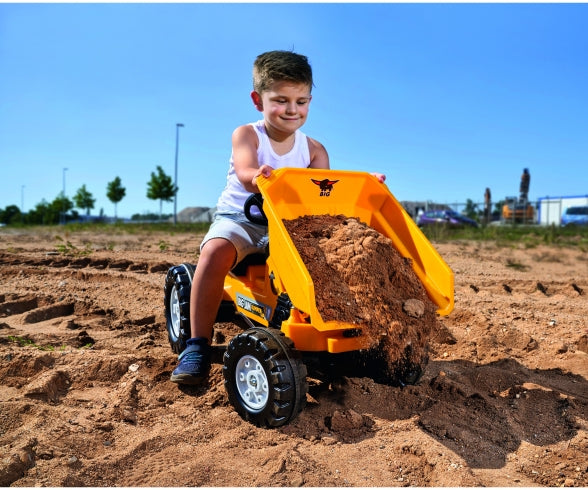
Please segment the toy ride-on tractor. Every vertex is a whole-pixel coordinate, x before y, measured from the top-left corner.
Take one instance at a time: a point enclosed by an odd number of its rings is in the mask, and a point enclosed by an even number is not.
[[[360,352],[373,348],[373,338],[363,333],[361,325],[323,319],[315,303],[315,285],[283,222],[305,216],[340,215],[356,218],[390,239],[399,254],[411,260],[412,268],[440,315],[446,315],[453,310],[453,273],[421,231],[384,184],[367,172],[285,168],[273,171],[268,178],[260,177],[257,183],[261,193],[249,199],[245,211],[250,220],[267,220],[270,252],[251,255],[235,266],[225,279],[223,299],[217,315],[217,322],[245,321],[246,328],[229,341],[223,357],[223,372],[225,388],[230,402],[243,418],[261,427],[277,427],[286,424],[298,415],[305,405],[308,388],[306,359]],[[182,352],[190,335],[190,288],[196,265],[185,263],[170,268],[165,279],[164,298],[166,326],[172,350],[178,354]]]

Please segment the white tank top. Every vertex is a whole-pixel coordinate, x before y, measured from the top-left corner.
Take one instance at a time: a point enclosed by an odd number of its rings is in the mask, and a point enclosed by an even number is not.
[[[310,152],[306,135],[299,130],[295,131],[295,141],[292,149],[287,153],[283,155],[276,154],[272,147],[268,136],[265,129],[264,120],[249,124],[254,128],[258,138],[258,147],[257,151],[258,161],[260,166],[264,164],[268,165],[275,169],[286,167],[305,168],[309,167],[310,163]],[[233,154],[231,154],[229,170],[227,176],[227,183],[217,202],[217,212],[243,212],[244,204],[251,193],[245,189],[237,177],[234,167],[233,158]]]

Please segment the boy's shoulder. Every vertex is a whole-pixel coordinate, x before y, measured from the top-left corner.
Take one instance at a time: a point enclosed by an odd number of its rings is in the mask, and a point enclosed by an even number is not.
[[[258,148],[260,142],[256,131],[253,125],[249,123],[250,124],[244,124],[237,127],[234,130],[231,137],[231,143],[234,152],[238,148],[244,149],[247,148],[254,151]]]
[[[250,130],[254,130],[255,122],[249,122],[251,123],[247,123],[239,125],[233,130],[235,131]]]
[[[326,149],[322,143],[315,139],[307,135],[307,138],[309,149],[311,163],[311,167],[316,168],[328,168],[330,167],[328,154]]]
[[[325,149],[324,145],[314,138],[307,135],[306,136],[309,146],[310,149],[314,149],[318,150],[320,149],[325,150]]]
[[[233,132],[233,138],[237,137],[238,138],[256,138],[256,132],[253,123],[247,123],[236,127]]]

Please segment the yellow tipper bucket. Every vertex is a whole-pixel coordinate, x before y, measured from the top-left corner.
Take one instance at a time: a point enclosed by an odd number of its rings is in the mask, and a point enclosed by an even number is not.
[[[430,298],[437,306],[439,315],[448,315],[454,308],[454,279],[452,271],[387,187],[367,172],[309,169],[285,168],[273,171],[269,178],[258,178],[258,186],[264,198],[263,208],[268,220],[270,251],[268,265],[296,308],[309,314],[314,318],[321,315],[316,310],[312,280],[282,221],[294,219],[307,215],[341,215],[357,218],[389,238],[398,252],[403,256],[412,259],[412,267],[425,288]]]

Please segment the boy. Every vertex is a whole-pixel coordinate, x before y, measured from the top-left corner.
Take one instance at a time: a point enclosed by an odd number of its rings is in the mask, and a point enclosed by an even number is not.
[[[329,158],[326,150],[319,142],[303,134],[300,130],[307,118],[313,85],[312,70],[306,56],[287,51],[271,51],[259,55],[254,62],[252,100],[255,107],[263,116],[263,120],[238,127],[232,134],[232,151],[226,186],[218,200],[215,218],[201,245],[201,251],[192,284],[190,302],[191,337],[187,342],[187,348],[179,355],[179,363],[171,376],[171,381],[182,384],[198,384],[207,378],[210,367],[210,346],[213,327],[223,293],[224,279],[231,269],[248,254],[265,250],[267,243],[267,227],[252,223],[245,217],[243,209],[245,201],[251,194],[259,192],[256,182],[260,175],[268,177],[273,169],[289,167],[329,169]],[[378,176],[382,182],[385,176]]]

